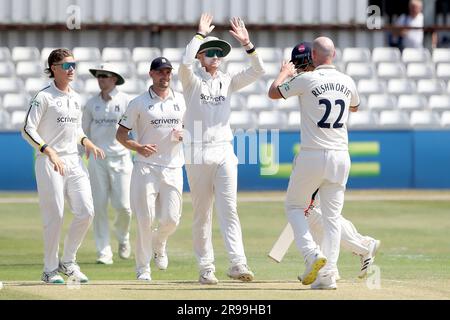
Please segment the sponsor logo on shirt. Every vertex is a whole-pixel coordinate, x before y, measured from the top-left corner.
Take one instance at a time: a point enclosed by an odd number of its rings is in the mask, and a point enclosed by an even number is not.
[[[212,104],[216,105],[220,104],[225,101],[226,97],[221,95],[222,96],[216,96],[206,95],[202,93],[200,95],[200,99],[202,104]]]
[[[154,128],[172,128],[179,124],[182,121],[179,119],[167,119],[161,118],[163,119],[155,119],[150,121],[150,124],[154,126]]]
[[[116,105],[115,108],[115,112],[120,112],[120,105]]]
[[[78,119],[79,118],[73,117],[58,117],[57,119],[57,123],[61,124],[62,123],[77,123]]]
[[[94,122],[96,125],[115,125],[117,124],[117,120],[115,119],[95,119]]]

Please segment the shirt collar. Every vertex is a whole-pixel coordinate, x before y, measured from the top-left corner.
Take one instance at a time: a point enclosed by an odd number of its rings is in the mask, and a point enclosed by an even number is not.
[[[115,86],[114,89],[107,94],[111,97],[112,100],[119,92]],[[102,100],[103,100],[102,97],[101,92],[99,92],[98,97]]]
[[[319,66],[315,68],[315,70],[324,69],[335,69],[337,68],[333,65],[329,64],[322,64],[324,65],[319,65]]]
[[[172,88],[169,88],[169,94],[166,99],[162,99],[159,95],[157,95],[150,85],[148,92],[149,91],[150,99],[158,99],[162,101],[164,101],[168,99],[174,99],[175,97],[174,90],[173,92]]]
[[[74,92],[74,91],[70,85],[69,86],[69,92],[65,92],[60,90],[56,85],[55,81],[53,81],[55,80],[51,81],[50,86],[51,84],[52,88],[56,90],[59,94],[64,95],[72,96]]]

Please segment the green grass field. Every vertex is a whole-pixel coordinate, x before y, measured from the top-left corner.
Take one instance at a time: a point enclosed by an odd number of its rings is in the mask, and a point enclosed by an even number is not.
[[[134,259],[125,261],[117,258],[112,266],[97,265],[92,229],[78,252],[78,261],[83,271],[90,279],[90,284],[77,287],[43,285],[39,280],[42,270],[42,226],[36,194],[0,194],[0,281],[4,282],[0,293],[0,299],[182,299],[191,300],[214,299],[443,299],[450,299],[450,192],[412,192],[349,191],[343,214],[354,223],[360,233],[369,235],[381,240],[382,244],[375,263],[380,270],[381,288],[375,289],[364,280],[357,279],[360,258],[342,250],[338,266],[342,278],[336,291],[313,291],[296,280],[297,275],[303,271],[303,261],[293,244],[282,263],[277,264],[266,256],[286,223],[283,206],[283,193],[240,193],[238,206],[249,264],[255,273],[256,281],[249,283],[241,283],[227,279],[226,272],[229,266],[216,220],[213,231],[217,276],[221,282],[216,286],[202,286],[197,283],[198,274],[192,247],[191,232],[192,208],[189,195],[185,195],[183,215],[179,228],[169,241],[169,269],[165,271],[153,270],[152,275],[153,283],[145,284],[135,281]],[[71,220],[71,213],[66,210],[65,231]],[[132,228],[132,238],[134,243],[135,219]],[[117,250],[117,243],[114,239],[113,246]]]

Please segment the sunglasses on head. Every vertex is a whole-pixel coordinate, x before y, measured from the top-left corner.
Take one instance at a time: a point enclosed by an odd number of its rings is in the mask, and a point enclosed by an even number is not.
[[[209,49],[204,51],[206,57],[207,57],[211,58],[215,56],[219,58],[224,57],[223,51],[219,49]]]
[[[62,69],[65,70],[69,70],[70,68],[75,69],[76,69],[76,62],[63,62],[65,63],[55,64],[53,65],[61,65]]]

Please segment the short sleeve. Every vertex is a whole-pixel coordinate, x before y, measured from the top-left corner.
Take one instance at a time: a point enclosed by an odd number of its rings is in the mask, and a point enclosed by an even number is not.
[[[286,99],[290,97],[295,96],[301,95],[304,93],[305,89],[304,83],[305,85],[304,76],[300,74],[278,86],[278,89],[282,97]]]
[[[132,100],[128,105],[127,109],[126,110],[122,116],[119,122],[119,125],[126,128],[126,129],[131,130],[136,126],[136,122],[138,118],[139,106],[139,105],[136,100]]]

